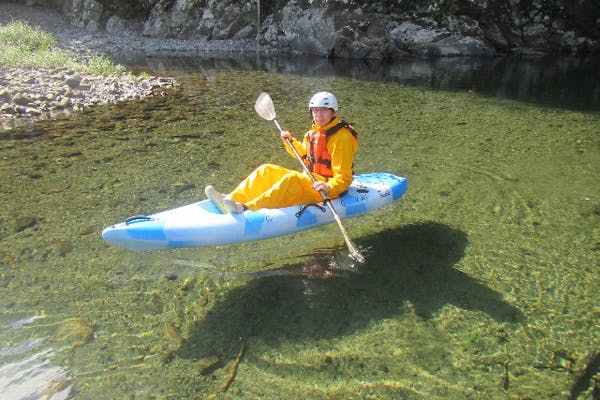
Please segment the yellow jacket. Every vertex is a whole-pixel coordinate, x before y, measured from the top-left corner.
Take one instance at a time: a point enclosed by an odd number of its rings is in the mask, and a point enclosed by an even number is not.
[[[313,173],[316,179],[326,182],[330,189],[328,197],[335,198],[348,189],[353,179],[353,173],[352,169],[354,156],[358,149],[358,142],[350,131],[343,127],[327,138],[327,149],[331,157],[331,165],[334,176],[328,179],[316,173]],[[306,156],[309,150],[309,135],[305,135],[303,141],[292,140],[292,144],[296,150],[302,157]],[[326,131],[339,123],[340,119],[336,116],[329,124],[321,128],[316,127],[313,122],[311,130]],[[292,150],[286,145],[286,151],[292,155]]]

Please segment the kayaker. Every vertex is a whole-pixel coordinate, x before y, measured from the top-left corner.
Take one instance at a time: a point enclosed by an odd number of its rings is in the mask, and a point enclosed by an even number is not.
[[[256,210],[263,208],[281,208],[320,202],[323,198],[319,192],[332,199],[338,197],[347,190],[353,179],[353,159],[358,147],[358,133],[348,124],[337,117],[338,101],[332,93],[323,91],[314,94],[309,101],[309,108],[312,118],[312,125],[301,142],[295,139],[289,131],[282,131],[281,138],[288,153],[293,154],[286,142],[288,138],[317,180],[314,184],[307,174],[272,164],[261,165],[239,184],[235,190],[227,195],[217,192],[213,186],[206,186],[205,191],[207,197],[225,213],[241,213],[247,209]]]

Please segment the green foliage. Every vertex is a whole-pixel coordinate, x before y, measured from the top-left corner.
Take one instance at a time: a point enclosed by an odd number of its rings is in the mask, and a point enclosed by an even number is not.
[[[5,48],[6,46],[15,47],[25,52],[48,51],[55,45],[55,39],[38,27],[33,27],[21,21],[16,21],[4,26],[0,26],[0,47]]]
[[[124,72],[124,67],[116,66],[106,57],[93,57],[87,62],[80,60],[72,54],[56,48],[57,41],[54,37],[40,28],[31,26],[21,21],[14,21],[6,25],[0,25],[0,66],[17,66],[29,68],[42,68],[65,67],[98,75]]]
[[[91,73],[95,75],[101,75],[113,73],[121,73],[125,72],[124,67],[120,65],[114,65],[111,60],[106,57],[101,56],[92,58],[87,66],[87,70]]]

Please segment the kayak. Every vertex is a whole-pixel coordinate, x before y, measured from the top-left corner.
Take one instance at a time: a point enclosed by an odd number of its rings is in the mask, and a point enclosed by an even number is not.
[[[301,231],[331,223],[336,220],[329,209],[324,203],[320,203],[276,209],[247,210],[239,214],[224,214],[209,200],[202,201],[146,216],[136,216],[129,218],[124,222],[107,227],[102,233],[103,239],[112,244],[138,251],[232,244],[265,239]],[[342,219],[359,215],[393,202],[401,198],[407,190],[407,179],[388,173],[356,174],[347,192],[337,199],[330,200],[335,210]]]

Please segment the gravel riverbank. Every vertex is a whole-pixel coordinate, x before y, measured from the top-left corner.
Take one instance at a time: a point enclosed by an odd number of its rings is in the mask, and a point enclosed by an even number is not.
[[[17,67],[3,67],[0,73],[0,129],[6,129],[27,121],[44,118],[50,118],[58,114],[71,113],[95,104],[110,103],[141,98],[152,95],[177,83],[168,77],[134,76],[128,73],[97,76],[86,74],[63,67],[40,69]],[[134,32],[125,32],[116,36],[103,31],[93,32],[86,32],[72,25],[65,16],[51,9],[0,2],[0,25],[4,25],[14,20],[24,21],[33,26],[38,26],[55,37],[60,48],[71,53],[78,58],[85,59],[93,55],[109,55],[127,51],[139,51],[149,54],[163,54],[168,52],[221,51],[247,51],[255,49],[253,44],[246,41],[231,41],[203,42],[167,39],[156,39],[146,38]]]
[[[155,94],[157,89],[170,87],[175,83],[174,79],[155,77],[140,77],[125,73],[99,76],[85,74],[65,68],[26,69],[26,68],[13,67],[3,69],[0,78],[0,109],[1,128],[5,129],[33,119],[50,118],[60,114],[67,114],[79,111],[91,105],[116,102],[137,99]]]

